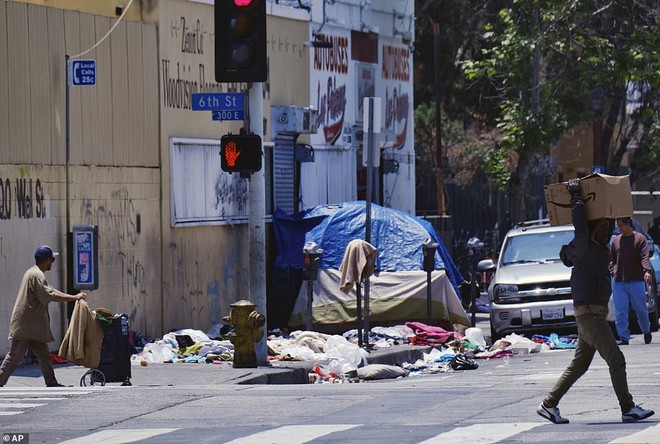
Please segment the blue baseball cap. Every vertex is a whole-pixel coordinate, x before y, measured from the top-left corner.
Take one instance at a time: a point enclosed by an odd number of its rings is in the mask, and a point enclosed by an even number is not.
[[[58,257],[59,253],[52,250],[52,248],[46,245],[40,245],[35,251],[34,256],[36,261],[42,261],[51,258]]]

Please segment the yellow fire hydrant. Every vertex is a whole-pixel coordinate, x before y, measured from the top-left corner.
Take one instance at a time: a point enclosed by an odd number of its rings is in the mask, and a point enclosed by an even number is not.
[[[228,335],[234,347],[233,367],[238,368],[257,368],[257,364],[256,349],[255,345],[264,335],[262,328],[265,324],[265,316],[255,310],[256,305],[246,300],[241,300],[230,305],[231,309],[229,315],[222,319],[229,323],[232,328]]]

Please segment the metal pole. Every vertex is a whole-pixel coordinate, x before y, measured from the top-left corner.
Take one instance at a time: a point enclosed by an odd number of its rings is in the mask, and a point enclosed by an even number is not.
[[[265,265],[266,260],[265,223],[265,173],[263,169],[251,175],[249,186],[249,235],[250,271],[250,294],[251,300],[266,317],[267,315],[267,303],[265,283],[266,270]],[[254,82],[249,89],[249,123],[251,132],[263,137],[263,85],[259,82]],[[267,354],[266,334],[256,344],[257,361],[259,365],[267,365]],[[265,328],[267,332],[267,321]]]
[[[68,68],[70,59],[69,55],[65,55],[65,214],[66,236],[66,261],[64,262],[66,271],[65,276],[67,293],[74,294],[72,274],[72,252],[70,247],[72,246],[71,221],[70,204],[70,173],[69,169],[70,165],[70,96],[69,75]],[[62,331],[66,331],[67,326],[66,321],[68,314],[73,312],[73,303],[59,304],[65,306],[65,312],[66,316],[61,316],[61,323]]]
[[[361,285],[359,282],[356,284],[357,304],[356,308],[357,312],[357,327],[358,345],[360,348],[363,346],[362,327],[362,300],[361,289]]]
[[[308,279],[307,284],[307,331],[312,331],[312,326],[313,322],[312,317],[312,313],[313,291],[313,287],[314,281]]]
[[[444,168],[442,144],[442,127],[441,104],[442,99],[441,88],[441,79],[440,75],[441,71],[440,50],[441,46],[440,37],[440,25],[432,21],[434,40],[434,75],[435,109],[436,150],[436,167],[437,169],[436,186],[438,214],[442,215],[446,214],[446,205],[444,193]]]
[[[476,273],[475,271],[474,256],[471,261],[471,281],[470,285],[471,293],[471,323],[473,327],[476,327]]]
[[[431,271],[427,271],[427,325],[431,325],[432,323],[432,302],[431,279]]]
[[[371,243],[371,203],[373,190],[374,140],[374,114],[375,102],[374,98],[369,98],[368,125],[366,149],[368,150],[367,155],[367,189],[366,212],[366,217],[365,238],[366,242]],[[365,289],[364,300],[364,343],[366,348],[369,348],[369,323],[370,281],[368,276],[364,284]]]
[[[65,157],[65,205],[66,229],[68,234],[71,230],[70,207],[70,178],[69,174],[70,154],[70,93],[68,69],[69,61],[69,57],[67,54],[65,58],[65,128],[66,148]]]

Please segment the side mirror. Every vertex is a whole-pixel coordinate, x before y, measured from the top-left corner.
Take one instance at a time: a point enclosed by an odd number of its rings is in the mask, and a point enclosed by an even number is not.
[[[478,272],[491,272],[496,270],[496,266],[493,260],[491,259],[484,259],[480,261],[479,261],[476,268]]]

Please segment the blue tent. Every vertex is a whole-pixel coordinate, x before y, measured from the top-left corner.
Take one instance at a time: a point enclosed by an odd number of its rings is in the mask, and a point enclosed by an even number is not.
[[[366,213],[366,201],[354,201],[331,205],[320,205],[305,212],[294,215],[288,215],[278,210],[274,216],[274,232],[278,252],[275,262],[275,267],[290,268],[302,268],[302,252],[304,244],[311,241],[323,248],[321,268],[328,269],[339,269],[348,243],[354,239],[365,239]],[[372,226],[370,243],[378,249],[376,264],[376,271],[407,271],[423,269],[423,257],[422,244],[429,238],[438,245],[435,257],[436,269],[444,269],[457,292],[457,287],[465,281],[430,222],[401,211],[372,204],[371,209]]]

